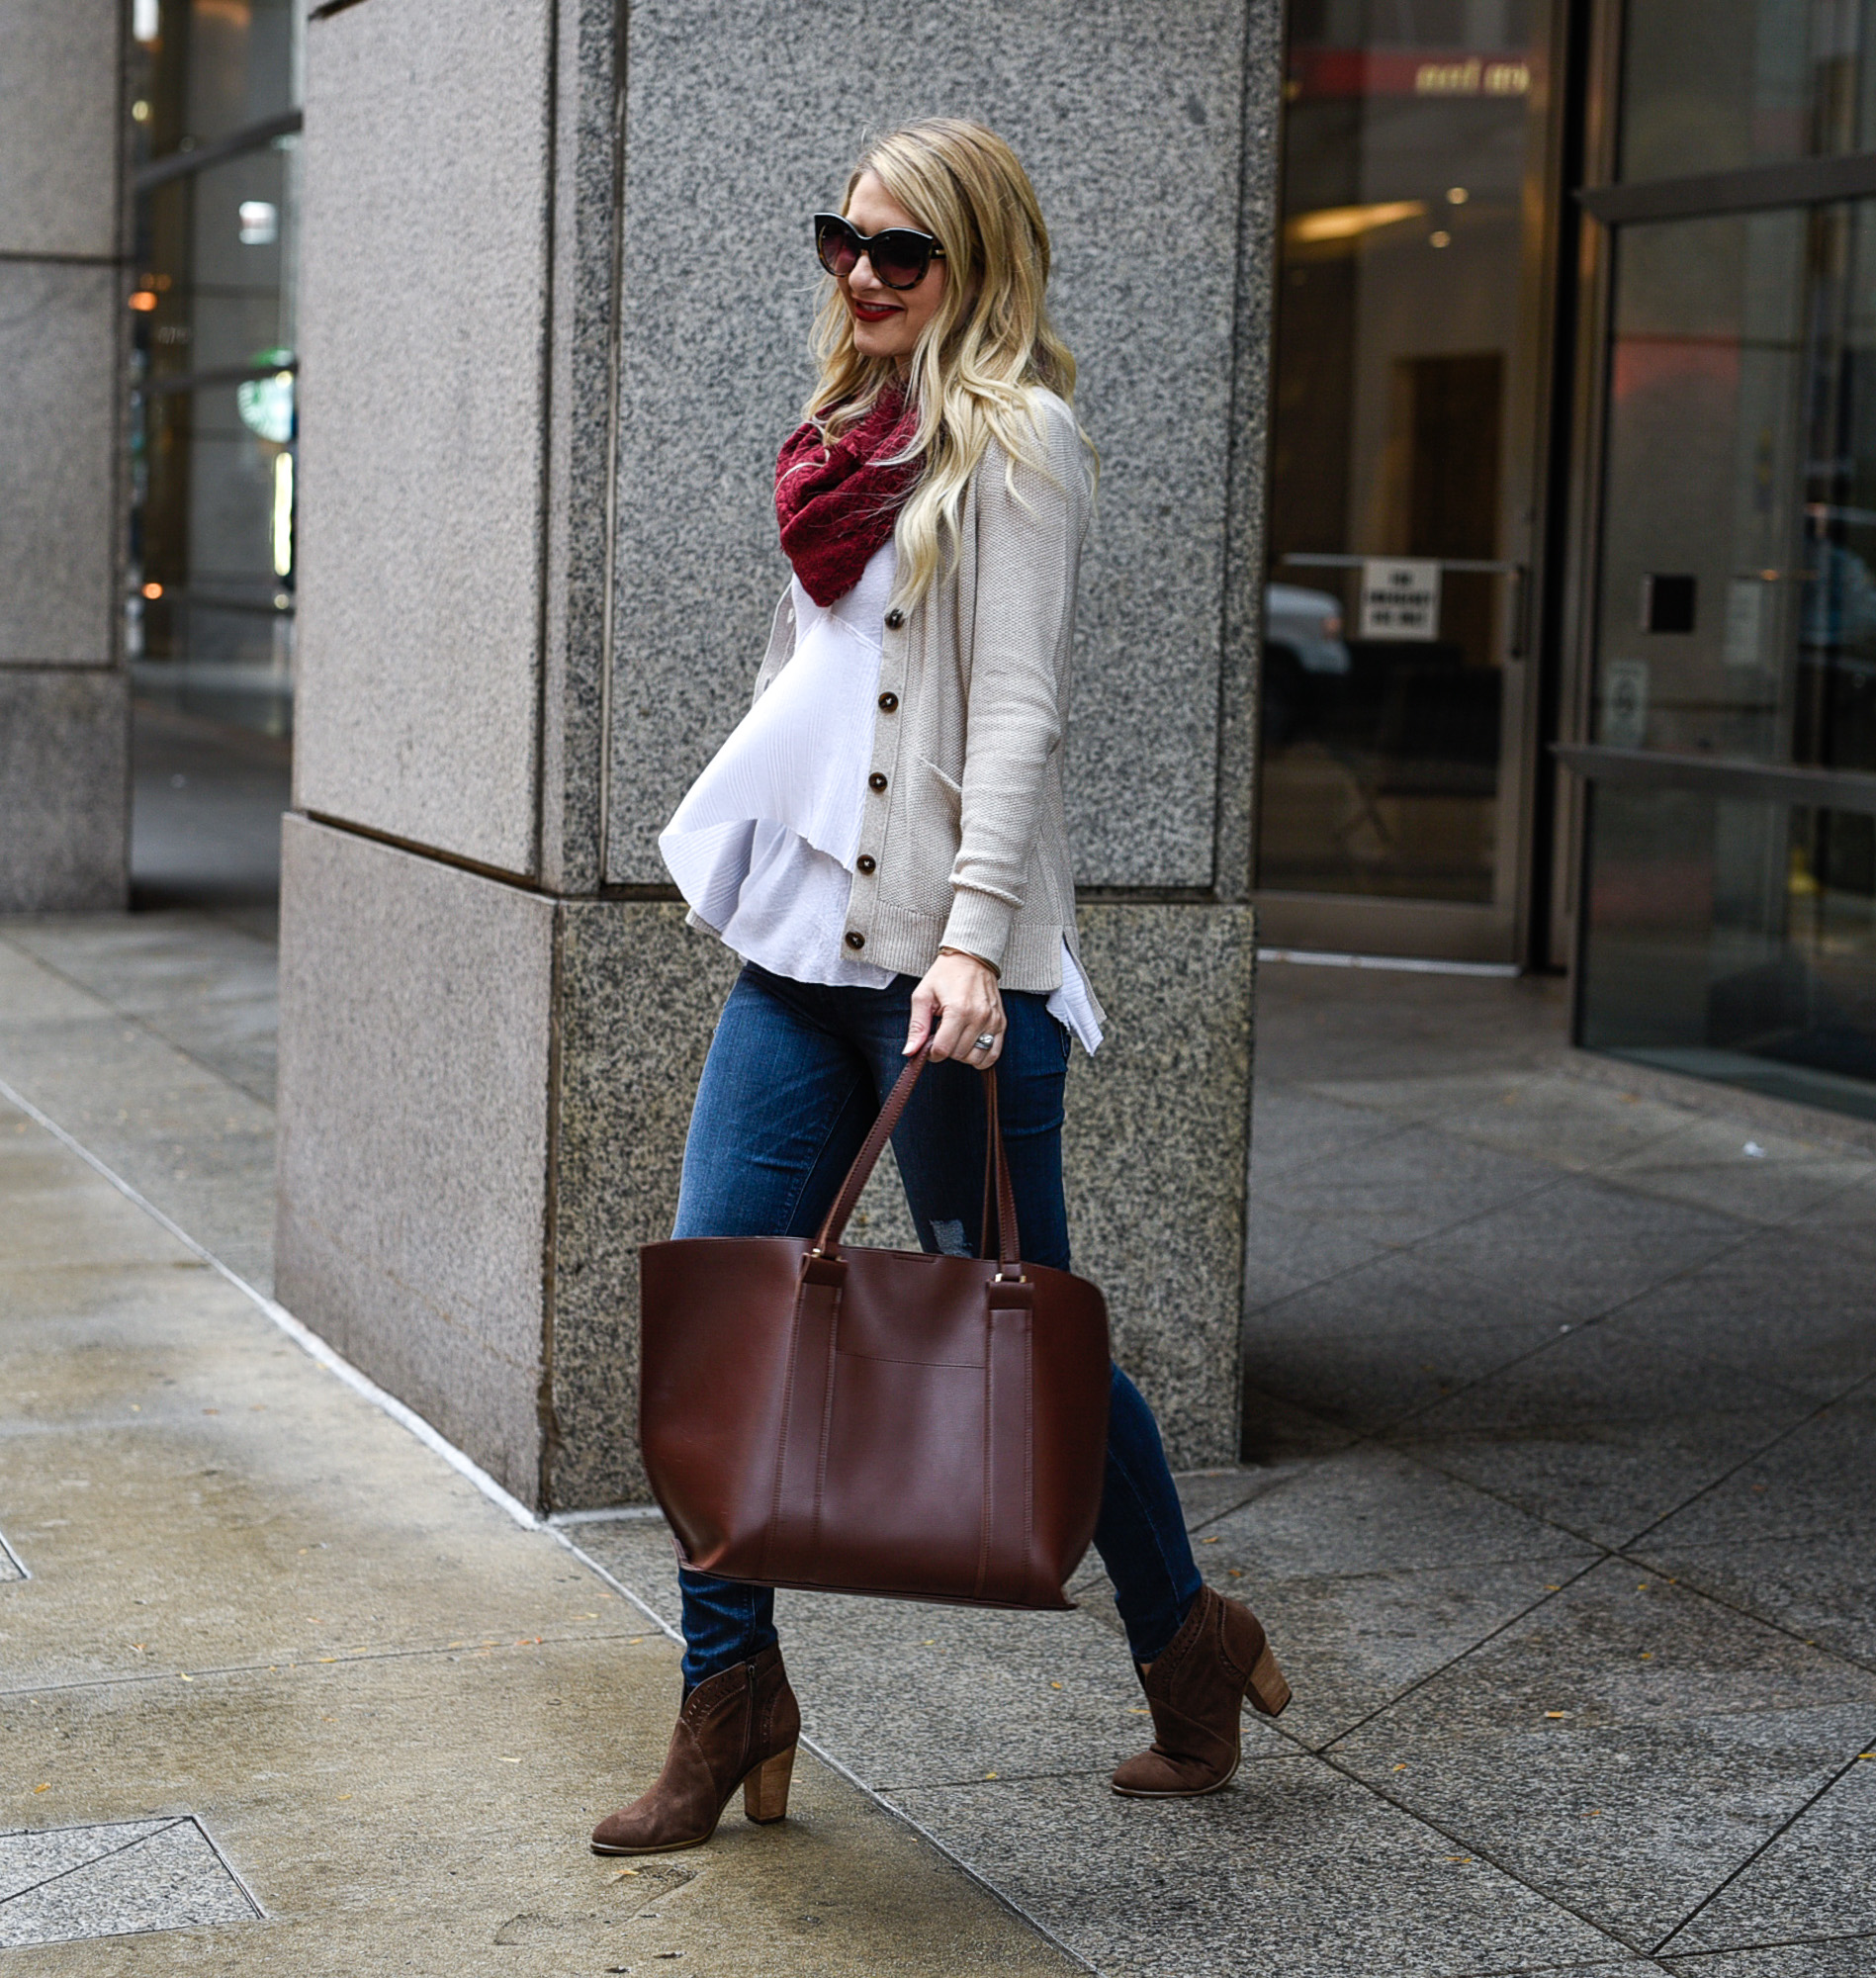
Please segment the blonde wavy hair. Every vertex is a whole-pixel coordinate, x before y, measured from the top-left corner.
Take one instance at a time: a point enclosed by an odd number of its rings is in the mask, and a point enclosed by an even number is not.
[[[959,513],[967,484],[994,437],[1009,455],[1012,486],[1016,462],[1042,466],[1032,390],[1043,387],[1073,405],[1076,361],[1050,323],[1044,299],[1050,266],[1049,238],[1033,187],[1011,146],[982,124],[938,117],[903,127],[870,143],[850,172],[843,202],[844,213],[860,178],[869,171],[942,247],[946,276],[942,302],[912,352],[907,389],[918,409],[917,430],[899,458],[924,460],[923,470],[897,520],[897,596],[908,603],[925,594],[957,540]],[[854,347],[851,316],[831,277],[813,330],[819,377],[804,410],[832,439],[863,419],[898,374],[892,358],[864,358]]]

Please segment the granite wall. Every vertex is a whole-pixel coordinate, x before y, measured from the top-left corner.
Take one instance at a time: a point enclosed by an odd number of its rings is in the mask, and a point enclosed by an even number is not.
[[[691,1093],[732,960],[682,925],[654,844],[682,787],[739,717],[783,568],[773,546],[768,471],[808,380],[802,347],[815,285],[805,216],[836,199],[864,133],[926,110],[978,115],[1006,130],[1029,163],[1056,233],[1058,318],[1084,363],[1079,408],[1104,453],[1104,487],[1083,603],[1070,767],[1089,967],[1114,1019],[1106,1049],[1073,1069],[1067,1153],[1078,1263],[1108,1287],[1120,1353],[1159,1407],[1176,1462],[1234,1455],[1254,946],[1245,856],[1278,40],[1272,0],[772,4],[742,0],[465,0],[442,22],[418,0],[357,0],[309,23],[300,758],[284,877],[279,1295],[532,1501],[570,1508],[637,1497],[635,1248],[669,1230]],[[733,216],[759,295],[694,242],[701,213]],[[885,1173],[861,1206],[872,1240],[908,1234]]]
[[[1070,779],[1081,880],[1113,888],[1209,888],[1215,883],[1224,590],[1234,447],[1262,450],[1234,336],[1245,163],[1267,176],[1268,83],[1246,92],[1247,64],[1275,64],[1276,11],[1251,22],[1242,0],[958,0],[941,8],[917,0],[807,8],[764,0],[653,0],[631,7],[628,66],[629,168],[624,219],[617,622],[614,646],[612,782],[607,878],[635,884],[665,879],[654,839],[684,789],[738,717],[785,571],[776,551],[769,494],[775,449],[811,384],[806,332],[820,289],[807,217],[835,205],[865,135],[922,114],[973,115],[1009,136],[1032,176],[1053,235],[1052,309],[1082,366],[1076,407],[1103,456],[1101,503],[1084,575]],[[731,307],[692,247],[700,188],[713,212],[732,216],[742,263],[761,271],[762,307]]]
[[[126,897],[128,701],[119,661],[120,484],[118,466],[125,283],[120,249],[119,108],[124,11],[118,0],[17,0],[0,12],[0,912],[110,907]]]

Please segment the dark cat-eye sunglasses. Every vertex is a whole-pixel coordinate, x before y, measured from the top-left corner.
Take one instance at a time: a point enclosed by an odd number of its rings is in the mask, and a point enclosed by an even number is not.
[[[849,276],[863,254],[868,257],[873,272],[886,287],[896,290],[911,290],[923,280],[933,259],[943,257],[943,248],[933,235],[907,227],[886,228],[870,236],[860,234],[842,215],[823,212],[814,216],[815,242],[819,259],[828,273],[841,280]]]

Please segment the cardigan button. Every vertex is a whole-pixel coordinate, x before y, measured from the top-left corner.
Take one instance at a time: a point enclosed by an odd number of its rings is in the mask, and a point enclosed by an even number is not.
[[[868,776],[869,787],[876,792],[883,791],[888,787],[888,779],[883,772],[874,771]]]
[[[889,691],[879,695],[878,706],[884,711],[890,713],[896,710],[899,704],[898,696]]]
[[[904,612],[900,609],[895,607],[886,613],[884,621],[886,628],[896,630],[904,625]]]
[[[876,860],[869,854],[861,854],[856,860],[856,868],[861,874],[870,875],[876,870]]]
[[[850,948],[856,950],[863,948],[865,942],[865,937],[861,933],[854,931],[849,931],[845,937],[846,944]]]

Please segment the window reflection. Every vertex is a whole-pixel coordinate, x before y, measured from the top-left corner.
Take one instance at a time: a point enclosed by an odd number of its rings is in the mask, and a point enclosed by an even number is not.
[[[1831,155],[1876,149],[1876,77],[1868,53],[1876,37],[1874,0],[1647,0],[1626,10],[1621,173],[1629,180],[1693,175],[1811,155]]]
[[[1265,889],[1486,905],[1509,892],[1500,837],[1506,636],[1516,603],[1507,570],[1522,558],[1531,497],[1523,469],[1536,364],[1521,299],[1540,231],[1548,8],[1513,0],[1431,0],[1408,9],[1350,0],[1295,0],[1289,33],[1261,762],[1258,883]],[[1440,566],[1437,615],[1418,637],[1401,637],[1362,611],[1360,559],[1407,558]]]
[[[281,736],[291,719],[295,349],[294,291],[299,16],[294,0],[137,0],[133,14],[132,143],[136,172],[133,371],[132,540],[127,639],[139,695]]]
[[[1618,241],[1598,638],[1597,739],[1607,745],[1708,763],[1841,770],[1876,770],[1876,202],[1625,226]],[[1588,1044],[1876,1118],[1876,820],[1845,790],[1846,807],[1806,806],[1714,783],[1712,790],[1598,785],[1591,806],[1582,1036]]]

